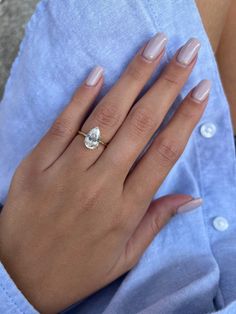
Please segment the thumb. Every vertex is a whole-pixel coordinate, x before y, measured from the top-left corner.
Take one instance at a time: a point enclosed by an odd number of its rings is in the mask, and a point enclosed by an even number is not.
[[[195,208],[199,207],[202,203],[202,199],[198,198],[194,199],[194,198],[188,195],[182,194],[173,194],[164,196],[156,200],[152,201],[146,213],[137,227],[131,237],[128,241],[126,245],[125,254],[126,254],[125,258],[127,266],[131,268],[136,264],[142,255],[144,251],[151,242],[155,236],[163,227],[170,219],[173,216],[178,213],[188,211]]]

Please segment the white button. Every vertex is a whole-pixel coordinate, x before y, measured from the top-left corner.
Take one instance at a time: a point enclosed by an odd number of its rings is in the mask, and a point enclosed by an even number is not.
[[[216,128],[215,124],[208,122],[210,123],[205,123],[201,125],[200,130],[201,135],[206,138],[210,138],[214,136],[216,132]]]
[[[216,230],[220,231],[224,231],[228,229],[229,225],[229,224],[226,218],[218,216],[219,217],[214,218],[213,223],[214,226]]]

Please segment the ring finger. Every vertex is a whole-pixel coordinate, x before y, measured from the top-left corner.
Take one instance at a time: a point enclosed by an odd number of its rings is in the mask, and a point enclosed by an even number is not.
[[[200,46],[200,44],[198,40],[194,38],[188,41],[181,49],[177,51],[174,57],[161,74],[157,81],[154,84],[147,92],[132,108],[122,126],[119,130],[110,144],[96,163],[96,167],[102,172],[106,171],[112,175],[114,175],[115,170],[125,178],[133,164],[161,123],[169,109],[180,92],[183,86],[187,80],[196,62],[198,50]]]
[[[162,33],[157,33],[146,45],[142,47],[128,66],[114,86],[108,92],[94,109],[80,129],[80,130],[86,134],[94,127],[99,127],[102,136],[101,140],[106,143],[110,142],[110,141],[123,122],[130,108],[159,63],[164,53],[167,37]],[[79,164],[83,163],[82,167],[88,168],[90,166],[96,161],[104,149],[104,145],[99,145],[95,150],[91,151],[84,146],[84,137],[78,134],[74,139],[64,156],[67,164],[68,162],[68,158],[73,160],[79,158],[79,163],[75,162],[75,164]]]

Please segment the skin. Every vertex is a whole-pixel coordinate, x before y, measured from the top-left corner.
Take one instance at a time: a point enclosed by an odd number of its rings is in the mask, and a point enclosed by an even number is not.
[[[236,42],[235,38],[236,28],[236,2],[232,0],[230,7],[224,27],[219,46],[216,55],[218,62],[222,80],[225,91],[230,105],[232,121],[234,129],[234,134],[236,134],[236,90],[235,86],[236,78],[236,64],[235,60],[236,50]]]
[[[231,2],[233,0],[196,0],[196,4],[198,8],[204,26],[208,36],[214,52],[216,53],[217,50],[221,39],[221,37],[227,16]]]
[[[188,195],[170,195],[151,201],[154,195],[182,153],[207,104],[208,98],[200,102],[193,99],[191,91],[183,101],[168,124],[158,135],[137,163],[137,158],[162,121],[187,80],[197,60],[197,55],[190,65],[184,66],[177,62],[176,54],[149,90],[134,104],[140,92],[158,65],[164,52],[154,61],[149,61],[142,56],[143,46],[116,83],[102,99],[87,118],[87,113],[103,84],[103,78],[93,87],[82,84],[73,96],[70,102],[41,141],[21,163],[17,169],[13,178],[7,200],[0,217],[0,258],[13,280],[32,305],[41,313],[55,313],[88,296],[114,280],[129,270],[138,262],[144,251],[159,231],[177,211],[177,207],[193,199]],[[79,125],[85,133],[92,127],[99,126],[104,141],[109,144],[106,149],[102,144],[94,152],[85,148],[83,136],[77,134]],[[139,184],[147,179],[149,184]]]
[[[189,67],[184,68],[177,63],[175,57],[148,92],[132,107],[134,101],[154,70],[158,66],[161,56],[153,62],[149,62],[141,57],[142,48],[118,81],[87,118],[87,114],[103,83],[103,77],[95,87],[89,87],[84,83],[79,87],[65,110],[58,118],[49,131],[36,147],[19,165],[12,181],[8,197],[0,218],[0,258],[12,278],[31,303],[42,313],[55,313],[100,289],[133,267],[155,236],[176,212],[177,207],[192,199],[190,195],[171,195],[152,201],[152,197],[182,153],[192,131],[205,109],[207,99],[202,103],[195,103],[190,93],[179,108],[168,125],[158,136],[144,155],[131,171],[135,160],[155,130],[160,124],[169,108],[185,83],[194,66],[196,58]],[[236,8],[235,0],[195,0],[217,59],[223,83],[230,104],[234,125],[236,125],[235,83],[236,65],[234,60],[236,45],[234,41]],[[99,125],[105,142],[110,142],[106,151],[101,144],[95,152],[87,151],[83,144],[83,137],[76,135],[80,124],[85,132],[95,125]],[[149,177],[149,185],[139,184]],[[125,133],[127,140],[123,141]]]
[[[214,51],[219,68],[222,81],[225,92],[229,103],[231,114],[234,131],[236,135],[236,90],[235,86],[236,78],[236,64],[235,60],[236,50],[236,42],[235,38],[236,28],[236,0],[195,0],[204,25]]]

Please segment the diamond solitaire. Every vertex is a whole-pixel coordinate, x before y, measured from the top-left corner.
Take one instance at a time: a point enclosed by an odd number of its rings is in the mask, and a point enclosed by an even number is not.
[[[80,134],[84,136],[85,137],[84,141],[85,145],[88,149],[94,149],[98,147],[99,143],[103,144],[105,147],[107,146],[100,138],[101,133],[99,127],[95,127],[91,129],[87,134],[82,131],[78,131],[78,134]]]
[[[86,134],[84,141],[86,147],[90,149],[94,149],[98,147],[99,143],[100,135],[100,131],[98,127],[96,127],[92,129]]]

